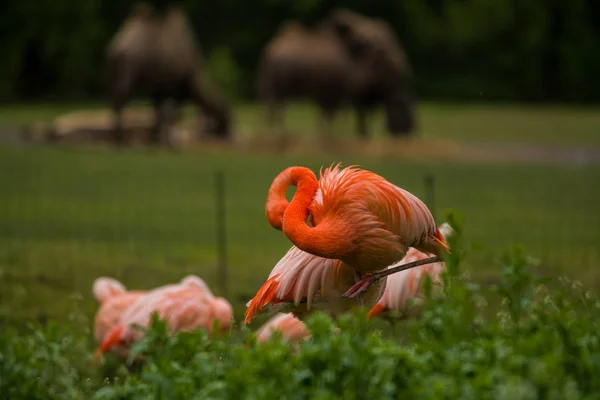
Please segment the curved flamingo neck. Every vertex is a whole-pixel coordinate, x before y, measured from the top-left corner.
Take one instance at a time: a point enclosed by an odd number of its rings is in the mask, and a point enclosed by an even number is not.
[[[276,177],[271,185],[269,190],[265,207],[266,216],[271,226],[281,231],[283,227],[283,216],[290,203],[286,200],[286,190],[291,186],[298,186],[312,180],[317,188],[318,185],[316,175],[308,168],[295,166],[287,168]]]
[[[290,179],[298,188],[292,200],[283,213],[282,228],[285,235],[300,249],[317,256],[328,258],[339,258],[348,253],[348,238],[341,226],[337,226],[328,221],[323,221],[315,227],[311,227],[306,223],[310,213],[309,207],[312,203],[319,188],[318,182],[315,175],[309,169],[296,167],[292,172]]]

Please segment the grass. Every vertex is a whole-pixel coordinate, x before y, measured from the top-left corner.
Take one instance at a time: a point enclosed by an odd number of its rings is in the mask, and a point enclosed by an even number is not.
[[[91,294],[92,281],[101,274],[115,277],[131,288],[147,288],[177,281],[190,272],[202,276],[218,294],[214,171],[221,170],[225,172],[228,270],[228,297],[235,307],[237,321],[242,317],[245,302],[252,296],[290,245],[280,232],[273,230],[264,219],[264,203],[268,187],[276,173],[294,163],[317,169],[334,161],[365,166],[427,201],[440,220],[444,209],[453,208],[466,215],[465,230],[468,238],[483,246],[466,261],[473,274],[484,280],[496,279],[485,267],[511,242],[524,242],[528,252],[539,258],[538,274],[565,274],[598,288],[600,276],[596,271],[600,263],[600,213],[598,206],[600,168],[591,166],[511,165],[406,160],[360,156],[257,153],[228,149],[207,149],[174,154],[167,151],[136,148],[118,152],[105,148],[33,147],[4,147],[0,151],[0,325],[19,325],[42,316],[64,320],[74,292],[83,296],[86,313],[93,314],[97,306]],[[527,125],[528,135],[511,132],[505,140],[533,141],[539,138],[569,146],[598,144],[589,126],[599,117],[585,111],[541,111],[528,113],[516,107],[499,108],[494,115],[492,108],[425,105],[422,110],[424,125],[434,127],[425,135],[447,135],[463,140],[477,138],[489,122],[484,140],[500,140],[503,127],[491,121],[505,121],[505,127]],[[64,110],[60,107],[19,107],[6,108],[0,115],[0,125],[47,119]],[[254,105],[236,109],[241,130],[260,126],[261,113]],[[553,122],[540,119],[539,115],[552,115],[555,120],[579,122],[568,133],[545,135],[541,128]],[[297,129],[309,131],[313,125],[306,108],[299,106],[287,113]],[[425,190],[424,177],[429,174],[436,177],[434,197]],[[464,129],[458,127],[461,117]]]
[[[419,135],[426,139],[438,139],[496,144],[507,143],[556,146],[561,147],[600,146],[600,135],[597,130],[600,125],[600,114],[597,108],[579,108],[563,106],[470,104],[463,105],[456,104],[423,102],[418,105],[417,116]],[[0,125],[17,125],[28,124],[35,121],[46,122],[63,113],[79,109],[106,107],[106,103],[92,103],[64,104],[49,103],[30,105],[11,105],[0,108]],[[318,122],[317,110],[312,105],[305,103],[293,103],[288,109],[285,115],[285,126],[296,135],[314,138]],[[265,126],[265,111],[259,104],[240,104],[235,107],[234,115],[236,128],[246,132],[259,133],[263,131]],[[342,110],[335,122],[335,135],[339,137],[353,136],[355,131],[354,114],[349,110]],[[385,136],[381,112],[375,112],[370,124],[373,136],[380,137]],[[189,105],[185,111],[186,116],[194,115],[195,110]],[[147,104],[139,101],[132,104]]]

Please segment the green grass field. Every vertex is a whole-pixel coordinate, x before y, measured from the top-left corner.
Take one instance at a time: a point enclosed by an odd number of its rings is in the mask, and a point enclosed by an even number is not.
[[[295,163],[316,169],[337,162],[362,165],[419,196],[433,206],[440,223],[445,209],[452,208],[466,215],[466,236],[483,247],[469,256],[467,266],[476,277],[486,280],[495,278],[485,269],[511,242],[524,242],[529,253],[540,259],[538,273],[546,275],[564,274],[581,280],[594,289],[600,286],[600,213],[597,200],[600,193],[600,166],[444,162],[429,159],[420,161],[350,155],[271,154],[229,149],[207,149],[180,153],[142,148],[115,151],[107,148],[77,148],[69,146],[0,146],[0,326],[18,324],[43,316],[65,319],[74,292],[84,297],[85,310],[91,314],[97,307],[90,290],[93,280],[100,275],[114,276],[131,288],[147,288],[179,280],[188,273],[199,274],[218,294],[214,173],[219,169],[225,173],[229,299],[236,307],[236,320],[241,318],[246,300],[252,296],[290,245],[282,233],[271,229],[264,216],[264,203],[269,183],[280,170]],[[600,112],[592,110],[583,111],[553,108],[487,107],[424,105],[419,111],[423,137],[555,145],[600,147]],[[13,106],[0,110],[0,125],[12,125],[48,119],[70,108],[66,106]],[[314,129],[314,114],[305,106],[294,107],[287,114],[288,123],[299,136]],[[261,130],[263,114],[257,106],[243,106],[236,110],[236,120],[242,130]],[[434,199],[425,191],[424,178],[428,173],[436,177]],[[345,113],[337,122],[339,136],[347,127],[352,132],[353,122]]]
[[[563,106],[462,104],[430,103],[424,102],[417,107],[417,119],[419,136],[428,139],[440,139],[475,142],[500,143],[512,143],[569,147],[589,146],[600,147],[600,110],[596,108],[584,108]],[[0,108],[0,125],[20,125],[35,122],[46,122],[63,113],[79,109],[100,108],[106,107],[106,103],[71,103],[63,104],[50,103],[46,104],[5,106]],[[312,137],[316,136],[317,120],[316,108],[307,103],[295,103],[289,106],[285,115],[285,124],[295,135]],[[235,107],[234,115],[236,128],[248,132],[263,132],[265,125],[265,111],[259,104],[240,104]],[[339,137],[354,136],[354,116],[350,110],[342,110],[335,122],[335,135]],[[382,124],[381,113],[376,113],[371,119],[371,129],[374,136],[381,137],[385,135]],[[194,115],[195,111],[190,105],[185,108],[185,116]],[[139,101],[131,104],[148,104]]]

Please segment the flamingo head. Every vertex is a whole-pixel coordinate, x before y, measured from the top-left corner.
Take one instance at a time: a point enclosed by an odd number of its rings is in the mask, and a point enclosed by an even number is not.
[[[272,227],[279,230],[283,230],[283,220],[284,214],[290,203],[286,197],[286,191],[291,186],[299,186],[307,184],[316,191],[318,185],[316,176],[309,168],[297,166],[287,168],[278,174],[270,186],[265,209],[267,218]]]

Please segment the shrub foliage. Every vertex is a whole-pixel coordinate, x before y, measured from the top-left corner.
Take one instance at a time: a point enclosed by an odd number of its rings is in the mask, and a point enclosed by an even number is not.
[[[426,286],[426,301],[420,318],[402,322],[389,331],[381,320],[366,321],[364,309],[341,316],[336,322],[324,314],[314,314],[306,320],[313,337],[297,346],[286,344],[277,336],[268,343],[258,344],[246,327],[210,340],[203,331],[169,335],[163,322],[155,318],[146,338],[134,347],[134,353],[141,355],[145,361],[139,369],[129,371],[119,364],[110,372],[92,368],[92,349],[86,324],[74,319],[70,326],[31,326],[26,333],[8,332],[0,337],[0,398],[7,399],[249,399],[327,399],[434,398],[511,399],[597,399],[600,389],[600,337],[597,326],[600,315],[600,301],[591,293],[583,290],[580,283],[562,279],[556,282],[539,280],[528,271],[533,262],[520,246],[513,246],[498,262],[502,278],[497,285],[485,287],[470,281],[459,267],[469,245],[462,241],[460,220],[449,218],[458,235],[451,237],[452,255],[448,256],[443,290],[433,291],[429,280]]]

